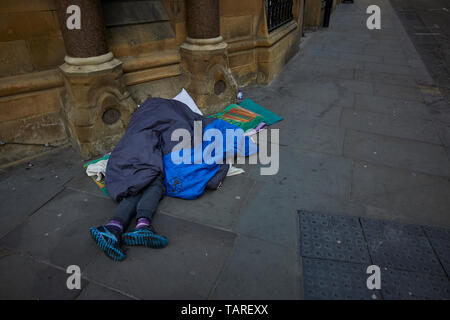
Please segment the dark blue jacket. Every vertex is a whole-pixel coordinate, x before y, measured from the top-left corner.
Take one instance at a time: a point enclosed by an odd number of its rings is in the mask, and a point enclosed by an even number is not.
[[[184,104],[177,101],[158,98],[149,98],[134,112],[126,132],[111,154],[108,163],[105,176],[105,181],[108,192],[114,200],[119,201],[123,198],[138,193],[155,179],[161,173],[164,177],[167,195],[187,199],[195,199],[202,195],[207,187],[215,189],[225,177],[228,170],[228,164],[207,163],[203,158],[200,163],[180,164],[173,161],[173,149],[180,141],[171,141],[172,132],[177,129],[186,129],[192,138],[190,142],[191,148],[191,159],[194,160],[194,121],[201,121],[203,130],[202,135],[210,129],[214,129],[225,137],[226,130],[242,130],[237,127],[220,119],[206,118],[193,112]],[[256,146],[246,137],[233,139],[233,143],[226,143],[224,138],[223,147],[219,154],[212,153],[213,158],[224,158],[232,152],[247,156],[256,152]],[[202,152],[215,140],[202,142]],[[183,156],[183,152],[177,152]]]

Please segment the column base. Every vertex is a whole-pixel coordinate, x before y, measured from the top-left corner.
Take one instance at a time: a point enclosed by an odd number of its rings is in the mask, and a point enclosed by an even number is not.
[[[188,77],[188,84],[186,88],[204,114],[209,115],[221,111],[228,105],[236,101],[237,88],[237,84],[230,71],[228,61],[227,44],[223,41],[222,37],[207,39],[193,39],[188,37],[184,43],[180,46],[180,52],[182,59],[182,65],[184,70]]]
[[[70,65],[76,66],[91,65],[99,65],[110,61],[114,59],[112,52],[108,52],[108,53],[98,56],[85,58],[80,58],[68,56],[65,56],[65,62]]]
[[[127,91],[122,78],[123,74],[122,62],[115,58],[108,59],[105,54],[101,60],[97,57],[89,58],[76,58],[75,64],[64,63],[60,68],[64,76],[66,89],[66,100],[64,106],[65,121],[73,144],[78,148],[82,156],[86,159],[111,151],[125,132],[132,114],[137,106]],[[93,62],[104,61],[106,62],[96,64]],[[65,61],[74,62],[69,59]]]

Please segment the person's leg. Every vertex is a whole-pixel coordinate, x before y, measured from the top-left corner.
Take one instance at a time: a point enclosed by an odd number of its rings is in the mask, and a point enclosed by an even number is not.
[[[143,194],[141,191],[139,194],[133,196],[129,196],[121,200],[118,205],[116,209],[112,218],[108,224],[108,227],[110,224],[112,228],[116,227],[120,229],[120,233],[127,229],[131,221],[136,215],[137,206]]]
[[[162,176],[158,176],[142,193],[142,196],[139,201],[136,208],[136,216],[137,222],[135,230],[127,233],[122,236],[125,244],[130,245],[137,245],[146,246],[154,248],[162,248],[166,246],[168,242],[166,238],[156,233],[152,225],[153,217],[160,201],[163,197],[165,193],[165,188]]]
[[[139,195],[127,197],[121,200],[114,213],[113,217],[106,226],[95,227],[90,229],[92,237],[98,246],[104,251],[106,255],[114,260],[119,261],[124,260],[126,256],[124,251],[120,248],[122,231],[127,228],[131,220],[136,214],[137,205],[142,195],[143,194],[137,194]]]
[[[163,178],[159,176],[143,191],[142,196],[137,204],[136,211],[136,218],[138,222],[137,226],[139,226],[139,222],[143,220],[147,220],[149,226],[152,224],[152,220],[160,201],[163,197],[165,193],[165,188]]]

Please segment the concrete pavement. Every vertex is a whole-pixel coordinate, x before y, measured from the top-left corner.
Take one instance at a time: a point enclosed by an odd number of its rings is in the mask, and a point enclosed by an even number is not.
[[[259,166],[242,165],[246,174],[227,178],[221,190],[207,193],[197,201],[164,198],[155,221],[156,229],[169,238],[170,244],[165,250],[130,248],[126,262],[118,263],[108,260],[98,249],[90,238],[87,228],[105,223],[116,205],[104,196],[84,173],[81,159],[69,148],[59,150],[52,154],[1,172],[0,259],[0,298],[115,299],[300,299],[305,297],[303,268],[305,264],[301,244],[299,211],[327,213],[342,217],[376,218],[401,223],[450,228],[450,110],[434,86],[434,82],[395,13],[387,0],[355,0],[355,4],[340,4],[333,15],[330,28],[306,35],[300,51],[269,86],[245,88],[244,95],[286,118],[272,127],[280,129],[280,170],[276,176],[260,176]],[[79,265],[83,274],[82,290],[67,291],[65,269],[70,265]],[[365,9],[371,4],[378,4],[382,9],[382,30],[367,30]]]
[[[416,0],[392,0],[391,2],[402,23],[428,69],[436,82],[436,86],[438,87],[447,103],[450,104],[450,3],[445,0],[430,0],[426,1]]]

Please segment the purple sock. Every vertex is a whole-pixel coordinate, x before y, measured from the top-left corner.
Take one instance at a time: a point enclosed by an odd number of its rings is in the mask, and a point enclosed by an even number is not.
[[[106,225],[107,227],[112,229],[117,232],[120,233],[123,231],[123,226],[121,222],[116,220],[110,220],[108,224]]]
[[[146,218],[139,218],[137,222],[136,228],[139,228],[146,227],[150,226],[150,220]]]

